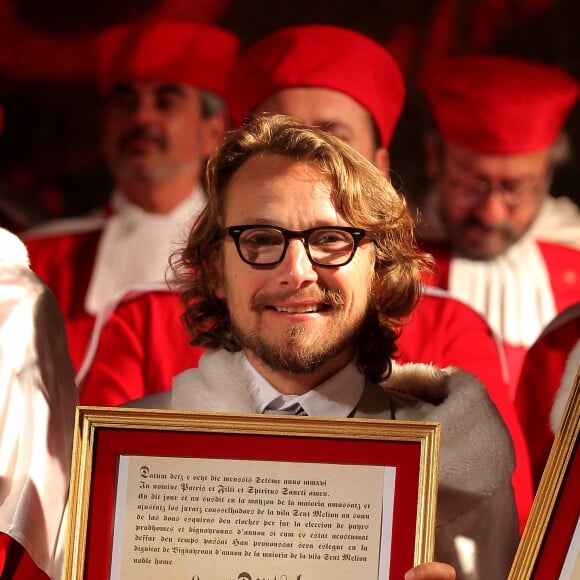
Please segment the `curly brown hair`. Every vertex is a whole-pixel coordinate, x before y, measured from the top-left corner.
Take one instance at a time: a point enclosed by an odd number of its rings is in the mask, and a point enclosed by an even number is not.
[[[207,206],[192,227],[185,247],[173,256],[171,262],[175,286],[180,292],[185,308],[184,321],[193,338],[192,344],[213,348],[224,348],[235,353],[241,348],[231,330],[228,309],[224,300],[217,297],[215,289],[218,276],[215,266],[220,253],[227,190],[234,174],[247,160],[256,155],[277,155],[314,165],[331,186],[333,203],[339,214],[352,226],[366,229],[374,234],[375,254],[374,276],[371,289],[371,303],[358,341],[357,362],[366,376],[376,382],[388,377],[391,371],[391,361],[396,350],[395,342],[402,319],[411,313],[420,298],[422,273],[430,264],[429,257],[417,249],[413,231],[414,224],[403,198],[375,166],[347,144],[325,131],[302,124],[286,116],[265,114],[254,117],[246,126],[229,133],[208,162],[206,173]]]

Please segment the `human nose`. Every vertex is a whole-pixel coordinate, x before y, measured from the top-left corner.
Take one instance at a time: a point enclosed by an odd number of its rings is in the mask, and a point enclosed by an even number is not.
[[[132,112],[133,121],[137,124],[144,125],[155,122],[158,117],[158,111],[153,99],[144,97],[136,100]]]
[[[313,282],[317,279],[317,273],[307,253],[304,243],[301,239],[290,239],[284,258],[278,267],[280,283],[293,287],[298,288]]]
[[[481,202],[476,209],[475,212],[480,221],[487,225],[492,226],[502,222],[509,216],[510,211],[504,200],[504,191],[499,187],[494,185],[487,194],[483,198]]]

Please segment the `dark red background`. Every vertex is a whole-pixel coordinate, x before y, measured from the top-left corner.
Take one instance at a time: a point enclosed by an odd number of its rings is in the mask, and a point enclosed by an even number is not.
[[[404,70],[408,86],[408,99],[390,151],[396,182],[408,195],[418,195],[426,185],[421,135],[426,123],[422,99],[414,87],[418,72],[429,60],[444,55],[486,51],[516,55],[562,66],[580,79],[580,3],[576,0],[381,0],[297,0],[273,3],[269,0],[101,0],[92,3],[73,0],[0,0],[0,101],[5,109],[5,127],[0,139],[0,187],[18,198],[36,219],[81,214],[102,203],[110,192],[111,180],[99,154],[99,105],[95,86],[92,47],[95,36],[106,26],[152,15],[213,22],[238,34],[244,45],[280,26],[303,23],[324,23],[340,25],[363,32],[389,48]],[[556,172],[553,192],[580,200],[580,107],[576,107],[567,124],[573,147],[571,162]]]

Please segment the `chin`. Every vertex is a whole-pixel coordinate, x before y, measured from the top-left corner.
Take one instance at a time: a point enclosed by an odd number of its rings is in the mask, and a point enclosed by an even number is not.
[[[512,239],[508,239],[504,236],[495,235],[487,236],[478,235],[470,236],[465,234],[455,239],[455,247],[458,254],[462,257],[473,260],[485,261],[493,259],[505,253],[513,244],[516,240]]]
[[[464,246],[458,248],[458,252],[461,257],[476,261],[488,261],[500,256],[506,252],[509,246],[502,246],[501,248],[485,246]]]

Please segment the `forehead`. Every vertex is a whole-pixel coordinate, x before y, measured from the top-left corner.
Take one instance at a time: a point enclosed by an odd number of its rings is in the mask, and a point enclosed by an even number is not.
[[[503,154],[491,154],[477,151],[459,146],[453,143],[446,142],[444,146],[446,161],[460,168],[496,175],[517,176],[536,175],[545,171],[549,163],[549,148],[527,153]]]
[[[198,90],[194,87],[188,84],[169,82],[164,82],[143,81],[139,82],[135,82],[119,83],[113,87],[107,96],[108,100],[117,96],[132,96],[136,97],[157,96],[167,95],[171,94],[183,96],[185,98],[197,99],[198,95]]]
[[[268,112],[288,115],[296,118],[306,124],[314,125],[341,124],[347,125],[354,124],[360,125],[360,130],[365,130],[372,136],[372,122],[369,112],[359,103],[345,93],[324,87],[289,87],[278,91],[268,97],[255,108],[255,112]]]
[[[337,214],[332,197],[332,187],[329,180],[318,167],[311,163],[292,159],[278,155],[266,153],[252,156],[235,172],[227,188],[225,195],[225,212],[226,220],[235,218],[244,221],[255,220],[280,224],[284,222],[301,223],[310,219],[329,219],[331,223],[335,223]]]

